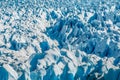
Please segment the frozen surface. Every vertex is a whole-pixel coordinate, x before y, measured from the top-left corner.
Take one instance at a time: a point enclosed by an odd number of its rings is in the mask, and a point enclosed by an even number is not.
[[[0,0],[0,80],[120,80],[120,4],[119,0]]]

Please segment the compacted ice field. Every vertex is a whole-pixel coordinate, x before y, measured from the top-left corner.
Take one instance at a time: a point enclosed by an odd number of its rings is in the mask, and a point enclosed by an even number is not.
[[[120,0],[0,0],[0,80],[120,80]]]

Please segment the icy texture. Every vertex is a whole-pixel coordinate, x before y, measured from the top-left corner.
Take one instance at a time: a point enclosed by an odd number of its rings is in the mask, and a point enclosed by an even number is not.
[[[119,0],[0,0],[0,80],[120,80],[120,4]]]

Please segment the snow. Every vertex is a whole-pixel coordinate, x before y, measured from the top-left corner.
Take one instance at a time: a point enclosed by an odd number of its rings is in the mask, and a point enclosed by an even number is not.
[[[21,1],[15,0],[1,0],[0,3],[0,80],[120,80],[120,4],[119,0],[61,0],[19,0]]]

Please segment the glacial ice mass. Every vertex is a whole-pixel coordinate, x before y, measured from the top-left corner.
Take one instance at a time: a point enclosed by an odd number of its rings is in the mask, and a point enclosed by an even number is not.
[[[0,0],[0,80],[120,80],[120,0]]]

